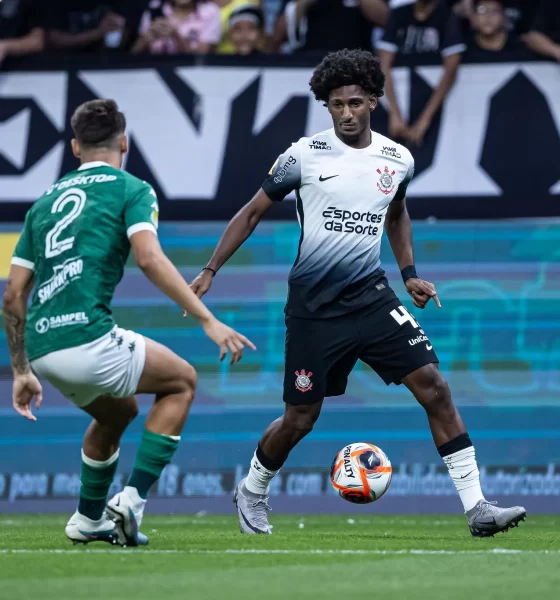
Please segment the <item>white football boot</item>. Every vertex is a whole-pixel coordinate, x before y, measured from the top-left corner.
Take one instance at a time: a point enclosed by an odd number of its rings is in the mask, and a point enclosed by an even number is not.
[[[68,522],[65,529],[66,535],[74,544],[86,544],[91,542],[100,541],[107,542],[113,545],[120,545],[118,528],[115,522],[107,518],[104,514],[101,519],[95,521],[83,515],[76,511],[72,516]]]
[[[120,535],[119,542],[126,546],[143,546],[148,544],[148,537],[138,531],[141,524],[146,503],[146,500],[141,498],[135,488],[127,486],[122,491],[116,494],[107,504],[106,513],[109,518],[113,520],[116,525]]]

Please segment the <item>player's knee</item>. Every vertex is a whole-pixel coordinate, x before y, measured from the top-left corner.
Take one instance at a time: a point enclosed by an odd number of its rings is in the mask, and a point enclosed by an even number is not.
[[[189,405],[193,401],[197,383],[197,373],[193,366],[186,362],[182,371],[181,381],[183,385],[185,398],[188,400]]]
[[[423,378],[422,384],[416,394],[416,396],[421,405],[429,412],[439,412],[452,407],[451,394],[446,380],[437,368],[433,367],[426,371]]]
[[[125,419],[127,427],[139,414],[139,409],[137,403],[131,403],[127,408],[127,410],[125,414]]]
[[[315,423],[319,416],[320,412],[315,405],[305,406],[288,405],[286,412],[284,416],[283,426],[292,430],[297,431],[301,434],[306,435],[312,431]]]

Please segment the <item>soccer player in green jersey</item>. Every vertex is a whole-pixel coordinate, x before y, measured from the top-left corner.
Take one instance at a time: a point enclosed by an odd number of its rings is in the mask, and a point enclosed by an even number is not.
[[[136,333],[119,328],[112,317],[110,305],[116,287],[122,277],[131,248],[137,265],[154,285],[199,322],[208,337],[219,346],[221,361],[229,350],[231,363],[241,359],[244,346],[255,348],[249,340],[217,320],[195,294],[163,252],[157,237],[158,203],[152,186],[121,170],[123,155],[127,152],[126,121],[113,100],[94,100],[81,105],[72,116],[72,150],[82,165],[50,187],[26,214],[24,229],[15,250],[4,299],[4,316],[13,372],[13,406],[18,413],[35,422],[31,407],[34,396],[38,409],[42,399],[42,387],[33,370],[93,418],[83,440],[81,484],[79,507],[66,526],[66,535],[77,544],[97,540],[132,546],[147,543],[147,538],[138,532],[149,490],[174,455],[196,390],[196,372],[191,365],[167,348]],[[116,471],[121,436],[138,411],[136,397],[138,393],[155,394],[155,401],[147,417],[135,465],[126,487],[107,503],[107,495]],[[30,309],[27,300],[34,287]]]

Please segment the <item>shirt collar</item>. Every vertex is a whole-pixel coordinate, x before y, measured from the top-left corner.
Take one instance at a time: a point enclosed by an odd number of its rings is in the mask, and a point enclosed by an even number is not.
[[[84,163],[78,168],[78,171],[87,170],[87,169],[103,167],[108,167],[112,166],[103,161],[94,161],[90,162]]]

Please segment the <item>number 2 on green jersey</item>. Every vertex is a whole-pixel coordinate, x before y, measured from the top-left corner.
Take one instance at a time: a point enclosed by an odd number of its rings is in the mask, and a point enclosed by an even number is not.
[[[59,238],[65,228],[67,228],[80,214],[84,208],[86,200],[86,194],[83,190],[76,188],[71,188],[56,199],[52,206],[51,211],[52,214],[61,213],[68,203],[74,203],[71,211],[56,223],[52,229],[47,233],[45,254],[46,258],[53,258],[72,248],[75,240],[74,236],[65,238],[61,240]]]

